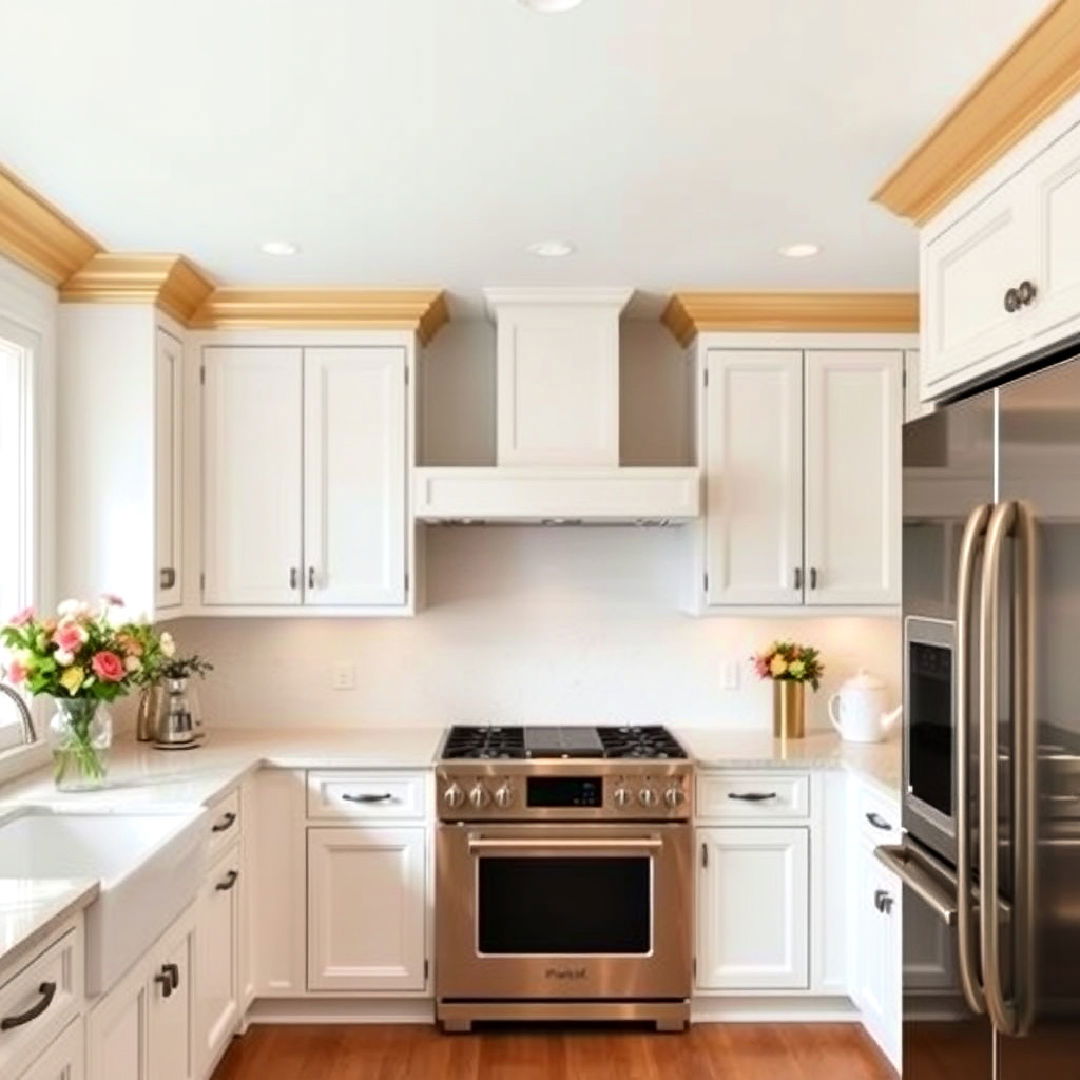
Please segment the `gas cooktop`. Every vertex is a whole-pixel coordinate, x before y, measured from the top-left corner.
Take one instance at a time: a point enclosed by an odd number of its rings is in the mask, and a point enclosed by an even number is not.
[[[668,730],[661,726],[542,726],[510,727],[488,726],[453,726],[446,737],[441,754],[442,760],[566,759],[629,759],[650,760],[687,758],[686,751]]]

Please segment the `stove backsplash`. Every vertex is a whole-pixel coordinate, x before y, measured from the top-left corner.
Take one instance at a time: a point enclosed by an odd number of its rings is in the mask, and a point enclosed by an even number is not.
[[[217,669],[198,690],[209,726],[393,726],[488,722],[548,724],[620,722],[763,729],[771,724],[771,689],[752,674],[747,657],[776,637],[792,637],[820,647],[828,670],[820,693],[811,696],[811,725],[827,728],[826,697],[861,665],[883,676],[899,699],[900,618],[693,618],[678,612],[679,576],[686,574],[683,539],[677,529],[544,529],[540,527],[440,527],[428,533],[428,607],[412,619],[183,619],[171,626],[182,648],[212,657]],[[331,672],[338,663],[355,665],[355,690],[332,691]],[[739,688],[722,689],[722,664],[739,662]]]

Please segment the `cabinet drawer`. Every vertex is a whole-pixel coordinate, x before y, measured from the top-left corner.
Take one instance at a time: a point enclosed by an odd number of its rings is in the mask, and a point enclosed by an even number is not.
[[[699,818],[739,819],[804,819],[810,815],[810,774],[798,772],[767,772],[748,770],[700,773],[697,780],[697,814]]]
[[[852,807],[859,835],[873,846],[901,843],[901,817],[899,804],[861,782],[856,785],[852,802]]]
[[[207,859],[212,860],[238,839],[241,831],[241,818],[240,795],[238,790],[234,790],[210,807],[210,841]]]
[[[422,819],[425,813],[426,776],[423,772],[411,773],[336,771],[327,770],[308,772],[308,817],[315,818]]]
[[[43,1052],[77,1013],[82,994],[82,966],[83,948],[81,930],[71,930],[33,959],[0,988],[0,1019],[21,1021],[16,1025],[0,1032],[0,1077],[17,1076],[28,1063]]]

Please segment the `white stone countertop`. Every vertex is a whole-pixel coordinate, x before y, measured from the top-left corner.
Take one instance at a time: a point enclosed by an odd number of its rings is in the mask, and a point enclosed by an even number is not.
[[[76,880],[64,879],[49,880],[0,878],[0,972],[19,954],[29,960],[33,949],[44,941],[63,922],[96,899],[99,888],[98,881],[91,879]]]
[[[881,743],[869,744],[846,742],[833,732],[812,732],[802,739],[776,740],[770,732],[684,728],[674,732],[700,768],[774,768],[845,769],[872,783],[888,797],[897,798],[900,792],[902,769],[901,741],[895,737]]]

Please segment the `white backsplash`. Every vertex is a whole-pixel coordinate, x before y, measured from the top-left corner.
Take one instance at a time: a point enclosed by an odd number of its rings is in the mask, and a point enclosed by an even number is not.
[[[754,677],[747,657],[775,637],[792,637],[820,647],[828,670],[821,692],[812,697],[812,726],[826,726],[825,697],[860,665],[885,677],[895,701],[899,693],[900,629],[899,618],[692,618],[677,611],[680,577],[687,573],[685,538],[680,529],[509,527],[435,527],[427,535],[427,607],[412,619],[186,619],[172,625],[182,651],[209,655],[217,669],[199,689],[208,726],[314,726],[444,725],[451,722],[580,723],[603,721],[762,729],[771,723],[771,688]],[[339,663],[355,666],[355,690],[331,690],[331,673]],[[738,689],[722,689],[723,664],[738,662]]]

